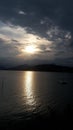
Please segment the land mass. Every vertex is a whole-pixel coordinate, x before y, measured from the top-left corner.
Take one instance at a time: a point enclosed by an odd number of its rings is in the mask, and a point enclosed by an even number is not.
[[[72,72],[73,74],[73,67],[62,66],[53,64],[47,64],[33,65],[29,65],[25,64],[23,65],[16,66],[14,67],[8,68],[5,70],[18,70],[22,71],[20,70],[29,71],[44,71],[57,72]]]

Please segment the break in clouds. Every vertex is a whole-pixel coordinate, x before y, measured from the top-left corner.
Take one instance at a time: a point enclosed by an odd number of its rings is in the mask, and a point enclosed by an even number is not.
[[[73,65],[73,18],[73,1],[71,0],[15,0],[17,1],[13,0],[1,0],[0,3],[0,64],[18,64],[25,63],[25,61],[28,63],[53,63],[60,64]],[[25,47],[29,45],[34,45],[36,49],[36,51],[33,55],[31,54],[26,54],[25,51]]]

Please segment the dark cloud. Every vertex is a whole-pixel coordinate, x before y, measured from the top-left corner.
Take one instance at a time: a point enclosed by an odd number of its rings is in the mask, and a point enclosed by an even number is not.
[[[0,1],[0,18],[2,18],[4,20],[10,21],[16,24],[16,25],[18,24],[22,26],[26,26],[31,27],[34,31],[39,33],[40,34],[44,32],[45,30],[46,32],[47,27],[51,26],[51,24],[55,24],[58,25],[64,29],[69,30],[73,32],[72,24],[73,22],[73,1],[71,0],[29,0],[31,1],[27,0],[15,0],[17,1],[13,0],[9,1],[10,0],[4,0]],[[28,14],[24,16],[23,15],[19,15],[19,10],[26,13]],[[40,20],[44,20],[44,24],[41,24]]]
[[[11,57],[9,58],[16,57],[19,53],[18,48],[18,44],[17,44],[14,43],[14,45],[12,41],[12,44],[7,44],[7,42],[6,42],[2,39],[0,37],[0,58],[1,56],[4,57],[8,58]]]
[[[61,57],[62,59],[66,59],[67,63],[68,61],[72,62],[73,52],[72,54],[73,44],[73,0],[1,0],[0,3],[0,20],[6,23],[11,23],[11,25],[18,26],[20,26],[24,28],[26,27],[27,33],[31,33],[45,38],[49,41],[53,41],[53,44],[50,45],[50,49],[52,49],[52,52],[51,50],[47,50],[48,46],[48,44],[46,47],[45,43],[41,43],[43,44],[38,47],[42,50],[40,53],[45,53],[46,56],[46,53],[52,53],[54,58],[56,62],[59,61],[61,61]],[[4,40],[3,42],[1,38],[0,41],[0,46],[1,50],[0,54],[4,53],[9,52],[9,54],[7,54],[7,56],[11,54],[12,57],[12,55],[14,56],[20,53],[19,52],[18,50],[17,50],[19,42],[15,39],[12,39],[12,44],[9,45],[4,43]],[[11,51],[13,47],[14,49],[14,50],[13,54]],[[1,32],[2,30],[0,32],[0,33],[5,34],[5,32]],[[11,35],[12,35],[12,31],[11,34],[9,33]],[[40,40],[39,38],[38,40]]]
[[[19,25],[23,27],[27,27],[27,30],[30,32],[35,33],[41,36],[47,37],[48,38],[47,34],[45,33],[53,26],[59,26],[60,28],[61,30],[61,28],[66,31],[66,30],[71,32],[72,34],[73,30],[72,26],[73,22],[73,1],[71,0],[29,0],[31,1],[27,0],[15,0],[17,1],[13,0],[9,1],[10,0],[4,0],[0,1],[0,19],[1,19],[6,22],[10,22],[16,25]],[[24,13],[23,14],[27,13],[26,14],[26,15],[19,14],[19,11]],[[63,32],[61,32],[60,35],[63,35]]]

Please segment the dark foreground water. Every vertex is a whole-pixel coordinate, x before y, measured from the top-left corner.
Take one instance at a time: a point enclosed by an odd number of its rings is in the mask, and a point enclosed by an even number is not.
[[[34,128],[40,129],[44,128],[45,129],[49,128],[53,129],[61,129],[71,127],[72,129],[73,119],[73,74],[71,73],[61,73],[49,72],[45,72],[21,71],[0,71],[0,128],[3,129],[7,130],[18,129],[31,128],[36,129]]]

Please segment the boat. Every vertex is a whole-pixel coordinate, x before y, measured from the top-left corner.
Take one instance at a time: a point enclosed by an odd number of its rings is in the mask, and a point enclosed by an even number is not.
[[[68,82],[66,81],[59,81],[60,84],[66,85]]]

